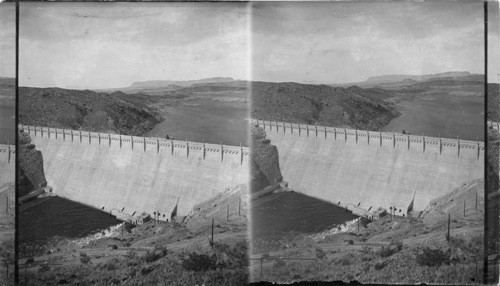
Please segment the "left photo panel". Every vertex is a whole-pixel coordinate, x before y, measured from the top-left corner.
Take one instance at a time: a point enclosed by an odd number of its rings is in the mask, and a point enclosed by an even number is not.
[[[15,3],[0,3],[0,260],[0,280],[2,285],[14,285],[15,245],[15,83],[16,30],[16,10]]]
[[[29,285],[52,285],[59,284],[82,285],[245,285],[248,280],[247,194],[249,177],[248,110],[249,95],[248,40],[249,15],[246,3],[19,3],[19,22],[18,161],[19,169],[18,192],[18,229],[19,283]]]

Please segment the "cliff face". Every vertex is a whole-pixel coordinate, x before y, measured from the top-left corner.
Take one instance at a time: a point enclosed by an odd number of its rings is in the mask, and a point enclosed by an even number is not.
[[[43,157],[40,151],[36,150],[35,145],[31,144],[31,137],[26,133],[20,130],[19,134],[18,159],[18,178],[19,190],[17,195],[22,196],[47,185],[43,167]]]
[[[262,127],[252,126],[252,148],[251,179],[251,192],[256,192],[261,190],[270,185],[281,182],[283,179],[279,165],[279,156],[277,147],[271,144],[270,140],[266,138],[266,133]]]

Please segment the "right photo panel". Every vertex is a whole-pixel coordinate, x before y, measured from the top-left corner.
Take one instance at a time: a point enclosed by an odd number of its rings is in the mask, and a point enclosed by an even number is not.
[[[495,107],[488,111],[489,123],[485,127],[485,4],[481,2],[445,2],[435,3],[390,2],[280,3],[252,3],[252,99],[250,112],[252,139],[250,278],[252,282],[264,281],[287,282],[313,280],[318,281],[358,281],[362,283],[406,283],[479,284],[498,275],[498,266],[492,266],[497,258],[498,210],[498,197],[498,148],[498,115],[498,77],[488,76],[488,99]],[[485,181],[485,130],[492,144],[487,160],[496,167]],[[493,219],[487,219],[492,225],[485,237],[485,211],[487,207]],[[494,191],[491,200],[485,198],[485,187]],[[490,250],[492,257],[485,257],[485,247]]]

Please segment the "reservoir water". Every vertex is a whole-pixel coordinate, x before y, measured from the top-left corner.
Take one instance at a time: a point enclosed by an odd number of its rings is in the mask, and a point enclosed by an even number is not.
[[[113,216],[93,208],[59,197],[51,197],[39,199],[26,203],[34,205],[28,208],[23,205],[18,209],[18,242],[21,248],[28,243],[32,245],[43,244],[52,237],[56,236],[69,239],[80,238],[93,234],[114,225],[121,223]]]
[[[165,104],[157,106],[165,120],[157,125],[150,131],[145,134],[145,136],[158,137],[164,138],[167,134],[174,137],[177,140],[186,140],[196,142],[200,142],[238,146],[248,146],[248,105],[246,93],[226,95],[216,94],[205,95],[201,98],[194,98],[175,104]]]
[[[414,135],[420,135],[456,139],[457,137],[462,140],[484,141],[484,97],[476,96],[459,96],[447,94],[440,94],[438,95],[430,95],[412,100],[402,100],[396,103],[397,108],[402,115],[394,119],[387,125],[380,129],[381,131],[396,132],[401,132],[403,129],[408,130]]]
[[[253,202],[253,206],[251,209],[251,231],[254,238],[272,235],[277,235],[292,231],[303,233],[314,233],[329,229],[354,219],[358,217],[350,212],[333,204],[302,194],[294,192],[272,194]]]

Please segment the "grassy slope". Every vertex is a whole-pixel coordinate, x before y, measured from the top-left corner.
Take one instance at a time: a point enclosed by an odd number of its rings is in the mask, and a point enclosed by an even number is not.
[[[34,285],[53,285],[59,283],[74,285],[87,285],[91,284],[104,285],[122,284],[133,285],[193,285],[206,283],[208,285],[245,285],[248,277],[247,268],[247,206],[246,201],[247,187],[243,185],[227,190],[202,204],[195,206],[193,213],[187,217],[185,223],[155,223],[151,221],[121,234],[121,228],[115,230],[110,237],[95,239],[84,239],[72,242],[65,240],[49,245],[30,262],[25,254],[21,254],[21,282],[26,279]],[[213,250],[209,245],[209,233],[213,217],[215,221],[214,239],[215,243]],[[227,205],[230,206],[229,222],[226,222]],[[195,265],[207,266],[205,269],[192,270]],[[241,217],[238,213],[239,201],[241,197]],[[27,276],[24,276],[24,266],[27,270]]]
[[[0,187],[0,258],[0,280],[8,285],[14,285],[13,277],[14,267],[14,246],[15,224],[14,218],[15,216],[15,187],[13,183],[1,186]],[[9,277],[7,277],[7,271],[4,260],[9,264]]]

